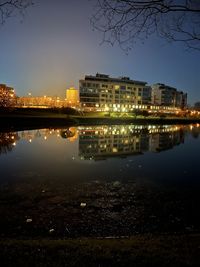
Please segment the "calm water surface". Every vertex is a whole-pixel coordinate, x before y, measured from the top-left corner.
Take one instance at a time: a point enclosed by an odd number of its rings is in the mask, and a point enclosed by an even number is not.
[[[199,167],[200,163],[200,128],[198,124],[189,126],[173,125],[155,126],[133,125],[87,126],[74,127],[63,129],[44,129],[40,130],[0,133],[0,237],[26,238],[41,237],[56,237],[63,238],[83,236],[128,236],[139,233],[198,232],[200,227],[200,219],[198,213],[200,181]]]

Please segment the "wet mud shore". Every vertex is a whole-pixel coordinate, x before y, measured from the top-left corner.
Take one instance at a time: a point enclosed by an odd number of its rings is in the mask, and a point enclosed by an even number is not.
[[[11,266],[15,260],[16,266],[54,266],[134,266],[159,266],[197,266],[200,262],[199,258],[200,242],[200,218],[198,212],[194,211],[195,203],[199,203],[199,194],[193,190],[192,197],[190,190],[185,189],[178,193],[176,189],[172,190],[136,184],[132,182],[124,183],[117,181],[110,182],[94,181],[86,183],[72,184],[65,185],[61,180],[59,184],[55,182],[47,183],[35,180],[29,183],[25,182],[10,185],[6,184],[1,186],[0,203],[0,245],[1,249],[0,256],[1,262],[5,262],[7,266]]]

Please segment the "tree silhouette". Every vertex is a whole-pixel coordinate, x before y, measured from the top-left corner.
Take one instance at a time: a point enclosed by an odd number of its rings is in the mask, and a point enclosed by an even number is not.
[[[14,144],[15,145],[17,140],[19,140],[19,138],[18,134],[13,132],[3,133],[4,132],[0,133],[0,154],[4,154],[10,152],[14,148]]]
[[[95,8],[96,13],[91,17],[91,23],[95,29],[97,29],[103,33],[103,42],[108,42],[113,45],[113,44],[118,43],[123,48],[130,50],[138,39],[143,42],[151,35],[156,34],[161,37],[170,42],[179,42],[184,43],[187,48],[196,49],[200,51],[200,0],[153,0],[149,1],[141,0],[136,1],[132,0],[97,0],[96,9]]]
[[[0,108],[4,108],[13,107],[15,104],[16,100],[16,96],[14,92],[14,89],[3,84],[0,84]]]
[[[15,14],[21,14],[19,15],[23,16],[25,11],[29,6],[33,5],[33,1],[29,0],[0,0],[0,22],[2,25],[5,21],[7,19],[10,17],[17,15]]]

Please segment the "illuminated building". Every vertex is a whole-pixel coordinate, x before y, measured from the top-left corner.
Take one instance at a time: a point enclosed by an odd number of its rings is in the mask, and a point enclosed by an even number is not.
[[[17,98],[17,106],[20,107],[24,107],[41,108],[47,108],[62,107],[66,107],[67,105],[66,101],[61,99],[58,97],[52,97],[48,96],[44,95],[46,96],[36,96],[38,97],[30,96],[26,96]]]
[[[109,111],[118,111],[127,112],[136,109],[140,108],[146,109],[148,104],[151,104],[151,87],[147,86],[146,82],[132,80],[128,77],[112,78],[107,75],[97,73],[96,76],[88,76],[86,75],[84,80],[79,80],[80,93],[80,97],[81,107],[86,110]]]
[[[66,90],[66,102],[68,106],[73,107],[77,107],[79,104],[79,95],[78,90],[73,87],[70,87],[70,88]]]
[[[184,109],[186,107],[187,103],[187,94],[182,92],[183,91],[177,91],[177,89],[167,85],[159,83],[152,85],[152,103],[155,105],[164,106],[168,106],[180,108]]]

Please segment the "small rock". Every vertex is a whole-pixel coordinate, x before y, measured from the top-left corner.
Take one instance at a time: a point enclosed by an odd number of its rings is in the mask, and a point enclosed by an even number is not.
[[[80,205],[82,207],[86,207],[87,204],[82,202]]]

